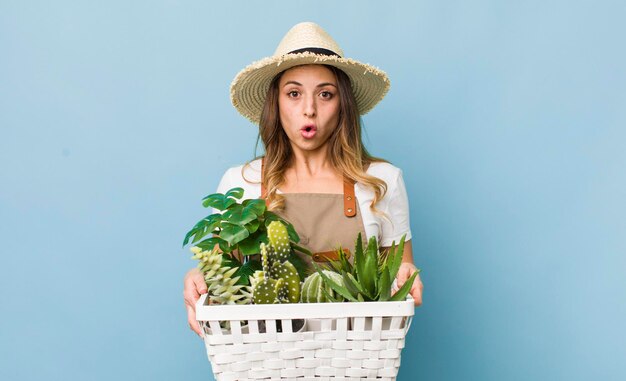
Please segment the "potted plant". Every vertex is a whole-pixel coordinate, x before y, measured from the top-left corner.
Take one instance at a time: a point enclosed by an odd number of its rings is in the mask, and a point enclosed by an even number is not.
[[[232,277],[239,277],[237,284],[250,285],[250,278],[255,271],[261,270],[261,263],[259,257],[261,250],[261,244],[269,244],[268,227],[272,222],[277,221],[285,226],[288,237],[290,250],[289,259],[302,278],[305,274],[306,266],[300,258],[294,254],[294,250],[310,255],[309,251],[298,245],[299,237],[292,225],[275,214],[267,210],[264,199],[246,199],[240,202],[244,194],[243,188],[233,188],[223,194],[219,193],[211,194],[203,198],[202,203],[205,208],[214,208],[217,212],[209,215],[198,222],[186,235],[183,242],[183,246],[190,243],[203,251],[212,251],[218,247],[222,257],[221,266],[231,268],[238,268],[233,272]],[[240,254],[241,261],[235,254]]]
[[[298,251],[310,255],[309,251],[297,245],[299,237],[292,225],[272,212],[268,211],[264,199],[243,199],[244,192],[242,188],[233,188],[223,194],[215,193],[203,198],[203,207],[216,209],[216,213],[211,214],[198,222],[185,236],[183,245],[194,244],[191,250],[194,254],[192,258],[199,261],[198,267],[203,275],[208,289],[207,304],[244,304],[291,303],[298,302],[300,295],[300,282],[306,272],[306,265],[294,252]]]
[[[354,264],[350,263],[342,249],[338,248],[339,260],[330,263],[327,269],[316,266],[317,274],[321,280],[319,290],[328,301],[335,302],[343,301],[354,302],[383,301],[401,301],[405,300],[417,275],[420,271],[419,269],[405,282],[403,286],[392,295],[392,286],[401,264],[406,235],[402,236],[398,246],[393,242],[390,248],[382,251],[378,245],[376,237],[370,237],[366,249],[363,245],[360,232],[356,238]],[[368,317],[364,323],[364,329],[371,329],[372,319]],[[390,319],[384,319],[383,328],[389,328]],[[354,325],[354,318],[351,323]]]
[[[401,264],[404,246],[405,234],[401,239],[397,247],[394,241],[389,249],[381,253],[376,237],[371,237],[366,248],[363,246],[360,232],[356,241],[355,249],[354,264],[350,263],[342,249],[338,249],[339,261],[330,262],[330,268],[342,277],[331,277],[320,266],[315,267],[324,284],[347,301],[357,302],[372,301],[400,301],[405,299],[419,270],[415,272],[395,294],[391,295],[391,288]],[[340,301],[327,291],[327,287],[320,289],[330,301]]]

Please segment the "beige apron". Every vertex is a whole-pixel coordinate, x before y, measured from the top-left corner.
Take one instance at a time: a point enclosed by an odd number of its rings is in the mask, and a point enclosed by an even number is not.
[[[364,243],[367,240],[359,206],[354,193],[354,183],[348,180],[344,180],[344,194],[304,193],[283,193],[285,204],[284,210],[276,214],[293,224],[293,225],[300,238],[299,244],[314,253],[312,258],[305,255],[300,256],[309,264],[312,259],[317,262],[321,262],[338,259],[336,251],[341,246],[348,255],[351,262],[357,236],[360,232]],[[261,178],[262,189],[261,194],[264,199],[266,194],[262,179]]]

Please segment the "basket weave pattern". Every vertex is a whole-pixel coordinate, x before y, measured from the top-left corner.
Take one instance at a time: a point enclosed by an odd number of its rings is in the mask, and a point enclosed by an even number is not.
[[[413,313],[413,301],[392,302],[301,304],[278,305],[206,306],[206,295],[197,304],[197,318],[203,330],[207,353],[217,381],[268,380],[320,381],[325,380],[395,380],[400,366],[400,357]]]

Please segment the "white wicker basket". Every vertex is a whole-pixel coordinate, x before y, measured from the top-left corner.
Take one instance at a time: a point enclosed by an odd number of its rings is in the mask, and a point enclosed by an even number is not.
[[[318,381],[325,380],[395,380],[400,366],[400,356],[414,311],[413,299],[400,302],[328,303],[310,303],[263,305],[207,305],[207,297],[203,294],[196,306],[196,317],[203,331],[208,356],[217,381],[270,380]],[[230,325],[230,329],[222,328]]]

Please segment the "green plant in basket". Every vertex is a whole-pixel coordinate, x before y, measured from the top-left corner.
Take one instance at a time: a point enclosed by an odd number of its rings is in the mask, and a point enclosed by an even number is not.
[[[234,267],[228,256],[221,254],[216,246],[213,250],[203,250],[195,245],[191,250],[195,255],[191,258],[199,261],[198,267],[203,275],[207,286],[209,301],[213,304],[250,304],[252,299],[252,291],[250,287],[242,284],[238,284],[240,277],[234,274],[239,271],[240,267]]]
[[[304,278],[306,264],[295,254],[294,250],[310,255],[309,251],[297,245],[299,237],[292,225],[267,209],[264,199],[243,199],[244,192],[242,188],[233,188],[223,194],[217,193],[206,196],[202,202],[204,207],[213,208],[218,211],[199,221],[185,236],[183,245],[193,244],[194,259],[201,260],[198,266],[205,277],[209,290],[222,291],[227,294],[224,300],[229,300],[229,293],[236,290],[232,287],[224,291],[224,277],[228,277],[228,285],[236,278],[234,285],[249,286],[252,275],[263,268],[260,260],[252,255],[261,254],[261,244],[269,244],[268,229],[273,222],[283,224],[285,231],[285,242],[281,249],[282,261],[289,259],[290,263],[296,270],[299,277]],[[250,298],[245,294],[237,302],[250,302]],[[245,258],[242,262],[235,258],[234,253],[241,254]],[[247,289],[243,288],[238,290],[238,294],[245,293]],[[216,275],[212,273],[223,267]],[[213,301],[220,303],[219,299]]]
[[[260,304],[297,303],[300,298],[300,278],[295,267],[289,260],[291,248],[290,247],[287,229],[283,223],[279,221],[273,221],[268,226],[268,234],[269,242],[266,246],[265,242],[261,244],[262,270],[255,272],[252,282],[252,290],[253,303]]]
[[[320,303],[341,301],[345,300],[342,296],[334,291],[324,280],[319,272],[314,272],[307,277],[304,281],[301,290],[301,303]],[[320,270],[328,277],[339,285],[343,286],[344,282],[342,276],[337,272],[329,270]]]
[[[338,249],[339,261],[330,262],[330,268],[341,275],[342,282],[330,276],[320,267],[316,266],[317,272],[325,284],[348,301],[358,302],[369,301],[403,301],[409,293],[412,284],[419,271],[415,272],[395,294],[391,296],[391,287],[401,265],[404,247],[405,235],[401,238],[400,243],[396,246],[394,241],[385,253],[381,254],[375,237],[370,238],[366,248],[363,246],[360,232],[356,241],[355,249],[354,264],[350,263],[342,249]],[[320,288],[330,301],[341,301],[327,292],[325,288]]]

